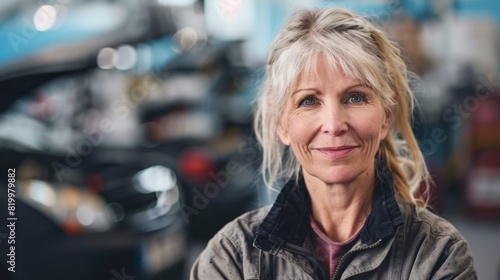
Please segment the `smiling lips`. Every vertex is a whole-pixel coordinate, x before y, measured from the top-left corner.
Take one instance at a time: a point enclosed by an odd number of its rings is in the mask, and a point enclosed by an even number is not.
[[[329,157],[334,159],[338,159],[346,157],[359,146],[341,146],[337,147],[327,147],[315,149],[317,150],[321,153]]]

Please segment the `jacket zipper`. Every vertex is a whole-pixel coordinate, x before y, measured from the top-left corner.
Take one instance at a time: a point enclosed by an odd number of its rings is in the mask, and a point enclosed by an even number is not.
[[[338,264],[332,279],[333,280],[337,279],[340,269],[346,257],[347,256],[356,252],[357,252],[373,248],[377,246],[381,243],[382,239],[380,239],[377,241],[367,246],[358,248],[354,250],[350,251],[343,255]]]

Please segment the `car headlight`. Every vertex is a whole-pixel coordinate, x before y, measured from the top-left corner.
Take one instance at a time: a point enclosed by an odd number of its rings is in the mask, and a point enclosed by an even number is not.
[[[19,182],[20,198],[29,205],[43,213],[61,227],[67,234],[75,234],[87,231],[96,232],[101,232],[109,230],[113,224],[109,215],[106,209],[106,203],[100,196],[89,192],[86,189],[68,185],[52,183],[40,180],[24,180]]]

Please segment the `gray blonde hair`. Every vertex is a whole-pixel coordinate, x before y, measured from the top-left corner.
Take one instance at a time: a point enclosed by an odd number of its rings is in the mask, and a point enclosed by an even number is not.
[[[286,102],[300,75],[307,70],[315,69],[316,57],[320,54],[331,70],[341,71],[346,75],[352,77],[369,86],[380,96],[385,111],[391,114],[392,119],[388,136],[381,142],[376,157],[378,164],[385,164],[393,174],[396,191],[406,200],[420,206],[425,206],[425,201],[418,197],[419,188],[422,184],[428,189],[430,178],[424,159],[411,128],[412,113],[415,105],[415,99],[408,82],[408,72],[399,50],[380,29],[368,21],[355,15],[346,9],[328,9],[302,10],[295,13],[289,20],[273,43],[271,49],[266,67],[266,77],[257,100],[254,127],[257,138],[263,150],[262,171],[264,181],[271,189],[278,178],[297,178],[301,167],[292,151],[281,142],[277,134],[278,127]]]

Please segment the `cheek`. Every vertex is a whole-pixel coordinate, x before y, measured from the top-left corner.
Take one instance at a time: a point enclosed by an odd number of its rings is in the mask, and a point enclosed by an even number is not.
[[[314,127],[314,123],[316,123],[312,117],[307,115],[303,115],[299,117],[294,117],[290,118],[290,121],[288,127],[288,133],[292,145],[307,145],[311,141],[314,136],[316,132],[316,128]]]
[[[370,144],[378,145],[378,143],[382,138],[383,131],[382,127],[383,125],[384,116],[383,116],[377,112],[373,112],[369,111],[370,112],[359,112],[352,117],[353,123],[359,137],[366,141],[374,142]]]

